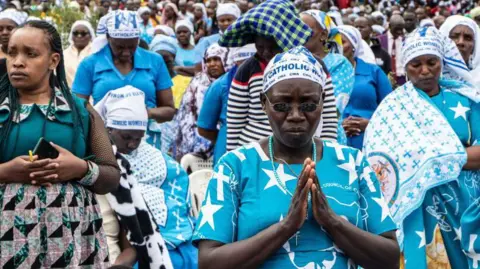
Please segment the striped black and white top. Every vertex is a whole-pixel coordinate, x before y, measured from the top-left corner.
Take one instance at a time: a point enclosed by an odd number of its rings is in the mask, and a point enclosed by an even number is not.
[[[265,66],[257,58],[252,57],[240,66],[233,80],[230,90],[228,99],[227,116],[227,151],[233,150],[245,144],[259,140],[272,134],[272,131],[267,116],[261,107],[260,95],[263,89],[263,73]],[[316,136],[326,140],[337,140],[337,135],[338,121],[333,85],[329,75],[325,88],[325,97],[322,118],[316,133]]]

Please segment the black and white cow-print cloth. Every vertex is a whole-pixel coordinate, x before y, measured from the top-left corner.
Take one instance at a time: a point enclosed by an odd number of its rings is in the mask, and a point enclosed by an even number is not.
[[[129,162],[117,151],[116,146],[112,146],[121,171],[121,175],[119,187],[117,190],[106,195],[108,202],[116,214],[122,227],[127,229],[127,238],[132,245],[136,250],[139,269],[173,269],[167,247],[147,206],[137,185],[137,181],[131,171]]]

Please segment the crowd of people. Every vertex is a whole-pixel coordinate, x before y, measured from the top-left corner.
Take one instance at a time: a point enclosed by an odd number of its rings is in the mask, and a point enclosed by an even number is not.
[[[0,1],[0,268],[15,268],[329,268],[475,269],[480,267],[480,129],[480,3],[466,0],[268,0],[264,1],[230,0],[112,0]],[[190,155],[210,165],[211,177],[197,217],[191,189],[192,171],[182,163]],[[51,21],[31,14],[57,6],[75,9],[84,18],[74,22],[65,34]]]

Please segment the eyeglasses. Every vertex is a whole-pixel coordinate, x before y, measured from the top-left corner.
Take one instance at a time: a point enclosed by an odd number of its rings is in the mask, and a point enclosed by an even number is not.
[[[79,37],[84,37],[90,34],[88,33],[90,32],[76,31],[72,33],[74,35],[72,36]]]
[[[294,106],[297,106],[299,111],[303,113],[307,112],[314,112],[319,106],[324,104],[314,103],[302,103],[298,105],[294,105],[289,103],[272,103],[266,95],[265,96],[266,98],[272,108],[277,112],[287,113],[291,111]]]

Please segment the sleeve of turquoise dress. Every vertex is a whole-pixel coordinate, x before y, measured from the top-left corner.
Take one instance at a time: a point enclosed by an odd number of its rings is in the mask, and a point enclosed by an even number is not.
[[[359,175],[360,183],[360,203],[363,222],[364,220],[364,229],[369,232],[375,234],[381,234],[390,231],[396,230],[397,228],[390,215],[390,212],[387,204],[383,197],[379,182],[366,159],[360,151],[358,151],[357,159],[357,174]]]
[[[472,102],[471,109],[471,113],[470,120],[469,124],[471,129],[471,136],[472,134],[471,140],[471,144],[474,145],[480,145],[480,103],[476,103]]]
[[[480,239],[478,239],[480,232],[480,195],[469,206],[463,214],[461,218],[460,237],[463,250],[467,257],[467,260],[469,264],[469,268],[478,268],[480,261]],[[471,114],[470,115],[469,123],[471,131],[471,138],[470,140],[472,145],[480,146],[480,103],[471,103],[470,110]],[[470,183],[476,190],[474,193],[480,194],[480,170],[475,171],[464,171],[465,175],[471,183]]]
[[[221,158],[215,169],[213,176],[210,181],[197,223],[193,238],[194,244],[201,240],[211,240],[221,242],[226,244],[234,242],[237,240],[236,230],[238,217],[239,201],[240,196],[237,190],[238,184],[239,174],[233,171],[241,167],[234,167],[235,162],[230,162],[233,156],[232,152]]]

